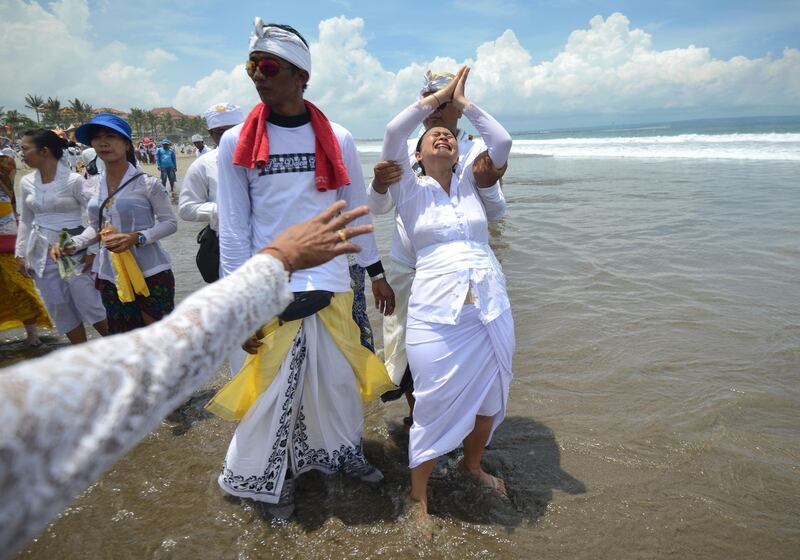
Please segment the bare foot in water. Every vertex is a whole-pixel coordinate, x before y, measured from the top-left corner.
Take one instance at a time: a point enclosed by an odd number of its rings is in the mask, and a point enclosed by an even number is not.
[[[38,329],[35,323],[33,324],[26,324],[24,325],[27,337],[26,340],[26,344],[30,347],[37,348],[43,344],[42,340],[39,338]]]
[[[491,489],[503,498],[507,498],[506,485],[504,479],[492,475],[479,468],[478,470],[474,471],[466,469],[466,468],[462,462],[461,467],[467,474],[475,479],[483,486]]]
[[[502,497],[507,498],[506,486],[503,478],[496,477],[481,470],[477,478],[482,485],[491,489]]]
[[[406,524],[412,531],[426,542],[431,542],[433,538],[434,522],[430,515],[428,514],[426,504],[409,498],[405,518]]]

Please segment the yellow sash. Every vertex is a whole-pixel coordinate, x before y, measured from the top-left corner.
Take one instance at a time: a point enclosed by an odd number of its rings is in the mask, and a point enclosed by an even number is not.
[[[109,252],[114,270],[116,274],[116,284],[118,296],[121,302],[125,303],[134,302],[137,294],[148,297],[150,292],[142,273],[134,257],[128,249],[120,253]],[[112,227],[105,228],[101,233],[101,237],[107,233],[115,233],[116,229]]]
[[[4,215],[9,214],[13,211],[13,207],[11,203],[6,201],[0,201],[0,216],[6,216]]]
[[[240,420],[263,392],[268,389],[290,349],[301,325],[301,320],[292,321],[279,325],[275,319],[264,328],[265,335],[261,340],[262,344],[256,355],[249,355],[240,372],[221,389],[206,406],[209,411],[225,420]],[[383,363],[378,357],[360,344],[360,331],[352,316],[353,292],[336,292],[329,306],[320,311],[318,315],[326,329],[351,366],[357,379],[362,400],[366,402],[377,398],[385,392],[396,388],[390,379]]]

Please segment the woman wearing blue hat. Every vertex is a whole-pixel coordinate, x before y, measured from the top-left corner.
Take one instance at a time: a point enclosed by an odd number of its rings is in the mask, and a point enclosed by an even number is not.
[[[96,285],[100,292],[107,314],[110,334],[126,332],[159,320],[174,309],[174,279],[169,256],[160,245],[159,240],[177,231],[177,221],[168,195],[158,180],[139,170],[136,163],[130,125],[123,119],[110,113],[101,113],[75,131],[75,137],[79,142],[91,145],[105,164],[105,172],[90,178],[86,183],[90,198],[88,205],[89,226],[83,233],[72,238],[75,248],[68,251],[80,250],[102,239],[100,251],[93,267],[97,275]],[[54,245],[52,253],[55,258],[60,257],[60,250]]]

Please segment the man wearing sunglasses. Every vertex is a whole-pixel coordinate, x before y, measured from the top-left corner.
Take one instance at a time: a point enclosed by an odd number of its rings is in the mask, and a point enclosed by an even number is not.
[[[392,387],[382,361],[360,344],[359,330],[352,318],[352,296],[346,256],[322,265],[293,273],[289,283],[296,299],[275,322],[265,325],[243,347],[252,355],[241,370],[209,403],[208,409],[224,418],[241,420],[231,441],[218,482],[226,493],[263,502],[274,516],[285,519],[293,513],[295,478],[308,470],[341,471],[370,485],[380,485],[384,476],[366,461],[361,445],[364,421],[361,400],[371,400]],[[330,121],[314,105],[302,98],[311,74],[311,55],[305,39],[289,25],[265,24],[256,17],[246,69],[261,99],[243,123],[226,132],[220,143],[218,159],[218,209],[221,267],[224,276],[231,273],[287,226],[302,222],[338,200],[345,200],[349,209],[366,204],[366,192],[356,146],[348,130]],[[374,236],[370,233],[359,238],[362,249],[355,259],[369,272],[377,305],[384,314],[393,311],[395,297],[384,276]],[[365,215],[353,224],[371,224],[371,217]]]
[[[385,363],[391,379],[399,388],[383,395],[383,401],[392,401],[405,396],[409,406],[409,414],[403,421],[407,428],[413,424],[413,384],[406,354],[405,341],[408,299],[415,273],[416,257],[402,221],[396,213],[390,254],[391,262],[387,277],[395,293],[395,313],[383,320],[383,334]],[[450,130],[458,140],[459,166],[469,165],[487,149],[485,143],[457,127],[463,112],[452,103],[443,103],[423,121],[423,132],[433,127],[444,127]],[[398,163],[391,161],[380,161],[374,167],[374,178],[368,190],[368,198],[370,209],[373,213],[380,214],[388,213],[394,206],[391,196],[379,195],[372,187],[376,185],[390,185],[401,179],[402,169]],[[427,70],[419,98],[427,97],[446,87],[455,77],[453,73]],[[420,164],[415,157],[416,147],[412,145],[409,151],[409,161],[416,174],[421,172]]]

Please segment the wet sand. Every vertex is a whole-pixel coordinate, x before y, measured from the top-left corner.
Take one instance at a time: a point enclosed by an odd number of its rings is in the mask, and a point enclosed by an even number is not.
[[[204,415],[200,405],[228,377],[225,365],[173,423],[164,423],[67,509],[19,558],[573,558],[792,558],[800,548],[800,423],[800,285],[800,203],[796,183],[800,165],[775,163],[567,160],[513,157],[505,188],[511,214],[492,233],[492,244],[506,271],[518,339],[508,414],[486,455],[485,467],[507,478],[510,500],[501,500],[449,469],[432,482],[431,507],[437,528],[433,543],[422,543],[410,533],[402,515],[408,484],[403,404],[371,405],[366,409],[365,453],[387,475],[384,487],[375,491],[341,476],[304,475],[299,480],[296,517],[288,523],[272,522],[258,505],[224,498],[215,481],[235,425]],[[174,261],[179,300],[203,284],[193,262],[199,225],[180,222],[179,232],[164,242]],[[390,219],[377,218],[379,245],[388,250]],[[365,174],[369,178],[374,157],[364,156]],[[380,334],[379,318],[371,313],[374,330]]]

